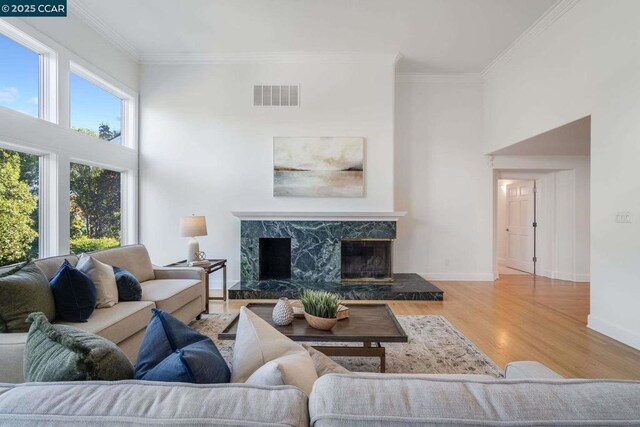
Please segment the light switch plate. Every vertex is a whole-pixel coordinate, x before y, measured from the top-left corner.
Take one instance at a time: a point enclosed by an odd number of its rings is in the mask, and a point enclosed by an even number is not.
[[[617,212],[616,215],[616,223],[632,223],[632,213],[628,211],[624,211],[622,212]]]

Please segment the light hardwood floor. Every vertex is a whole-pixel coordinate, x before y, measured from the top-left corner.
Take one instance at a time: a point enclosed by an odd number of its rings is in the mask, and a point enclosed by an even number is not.
[[[464,334],[501,367],[510,361],[525,360],[535,360],[543,363],[566,377],[640,379],[640,352],[587,328],[586,322],[589,311],[589,285],[523,275],[503,275],[495,282],[433,282],[445,291],[445,302],[393,301],[388,302],[396,315],[442,315]],[[225,303],[213,301],[210,306],[212,312],[236,312],[249,301],[237,300]]]

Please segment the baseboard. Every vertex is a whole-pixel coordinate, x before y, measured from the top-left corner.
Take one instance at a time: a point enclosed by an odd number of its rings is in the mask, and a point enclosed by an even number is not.
[[[575,274],[571,273],[546,270],[539,274],[541,275],[550,278],[554,279],[574,282],[579,283],[590,282],[590,274],[578,274],[580,273]]]
[[[427,280],[442,281],[485,281],[494,282],[494,273],[490,272],[488,273],[417,273],[421,276]]]
[[[576,282],[590,282],[590,274],[576,274],[573,281]]]
[[[587,326],[594,331],[601,333],[611,338],[636,349],[640,350],[640,334],[618,326],[611,323],[595,317],[592,315],[588,315],[588,322]]]

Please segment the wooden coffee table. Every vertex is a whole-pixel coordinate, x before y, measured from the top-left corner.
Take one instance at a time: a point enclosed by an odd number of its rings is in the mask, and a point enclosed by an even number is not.
[[[388,305],[384,304],[349,305],[349,318],[338,321],[337,325],[329,331],[322,331],[310,327],[304,318],[295,318],[292,324],[285,326],[275,326],[272,319],[272,311],[275,305],[271,303],[251,303],[245,306],[286,336],[295,341],[300,341],[330,343],[326,345],[313,345],[316,349],[329,356],[376,357],[380,358],[380,372],[385,372],[385,348],[380,344],[387,342],[408,342],[408,337]],[[229,340],[235,340],[239,316],[238,314],[218,335],[218,339]],[[362,343],[363,346],[330,345],[332,343],[351,343],[353,342]]]

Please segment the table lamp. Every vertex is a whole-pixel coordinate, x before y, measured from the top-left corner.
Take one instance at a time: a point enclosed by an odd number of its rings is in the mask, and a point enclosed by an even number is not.
[[[182,237],[189,237],[191,238],[188,244],[188,249],[187,262],[190,262],[199,260],[199,243],[196,237],[199,236],[206,236],[207,234],[206,221],[204,216],[197,216],[193,215],[191,216],[181,217],[180,222],[180,232]]]

